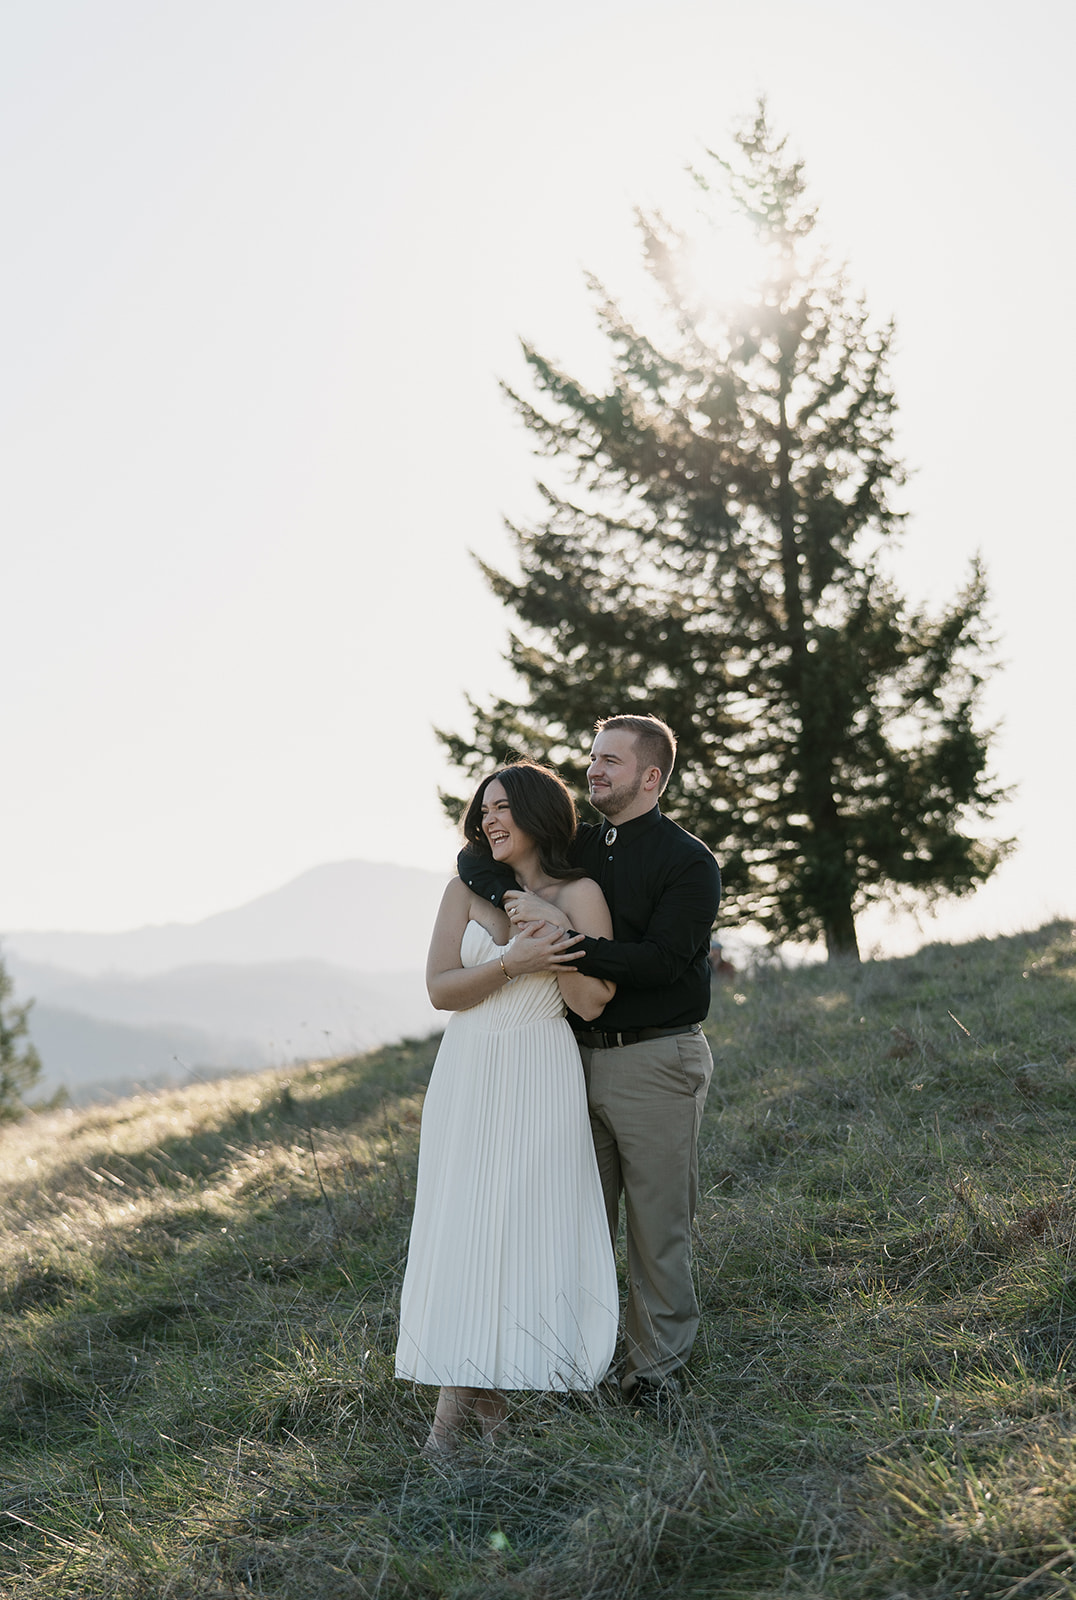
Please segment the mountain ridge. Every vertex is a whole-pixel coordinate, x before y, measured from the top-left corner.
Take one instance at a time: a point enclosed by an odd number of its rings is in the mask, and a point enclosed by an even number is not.
[[[245,904],[191,923],[158,924],[116,933],[19,931],[4,935],[0,951],[20,1001],[33,1000],[28,1029],[44,1065],[43,1092],[66,1087],[74,1100],[114,1098],[118,1086],[188,1081],[191,1072],[251,1071],[272,1064],[354,1053],[433,1032],[443,1021],[426,997],[422,969],[425,951],[446,878],[425,869],[352,861],[324,864]]]
[[[242,964],[313,959],[364,972],[386,972],[420,968],[436,911],[448,876],[420,868],[351,860],[319,865],[244,903],[190,923],[165,923],[108,933],[68,930],[11,930],[0,935],[2,950],[29,962],[94,976],[110,973],[159,974],[174,968],[208,963]]]

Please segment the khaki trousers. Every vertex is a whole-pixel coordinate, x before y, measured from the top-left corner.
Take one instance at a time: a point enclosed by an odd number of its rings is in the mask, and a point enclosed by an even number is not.
[[[622,1387],[629,1391],[640,1377],[657,1382],[683,1365],[691,1351],[700,1315],[693,1284],[691,1234],[698,1189],[697,1138],[714,1062],[702,1032],[674,1035],[611,1049],[581,1047],[593,1136],[611,1236],[616,1247],[621,1193],[624,1197],[628,1283]]]

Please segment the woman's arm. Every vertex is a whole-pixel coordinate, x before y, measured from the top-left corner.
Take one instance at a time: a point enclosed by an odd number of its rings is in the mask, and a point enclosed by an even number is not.
[[[426,972],[427,991],[432,1004],[440,1010],[467,1010],[488,998],[511,979],[524,973],[554,970],[570,958],[575,939],[568,940],[561,929],[545,926],[517,939],[510,950],[477,967],[463,968],[461,957],[461,942],[473,909],[481,909],[483,920],[490,916],[490,907],[476,897],[458,877],[447,885],[435,923],[428,954]],[[507,918],[501,937],[508,938]]]
[[[566,914],[571,928],[594,937],[611,937],[612,925],[609,909],[599,886],[591,879],[583,878],[566,882],[558,893],[557,906],[550,909]],[[610,981],[586,976],[576,971],[563,971],[558,974],[558,984],[565,1003],[575,1014],[587,1021],[597,1019],[615,993],[616,985]],[[547,922],[544,926],[560,932],[556,925]],[[593,931],[600,927],[608,931],[599,934]]]

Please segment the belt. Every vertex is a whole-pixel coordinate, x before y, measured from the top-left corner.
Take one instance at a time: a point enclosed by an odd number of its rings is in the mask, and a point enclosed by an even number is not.
[[[653,1027],[613,1032],[598,1030],[577,1030],[575,1035],[580,1045],[590,1048],[611,1049],[664,1037],[697,1033],[701,1031],[701,1023],[695,1023],[690,1025],[675,1027]]]

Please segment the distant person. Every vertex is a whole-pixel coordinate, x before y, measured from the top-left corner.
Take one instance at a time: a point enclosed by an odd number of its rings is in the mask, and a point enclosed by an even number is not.
[[[597,722],[588,771],[590,802],[606,821],[579,827],[569,858],[600,885],[612,915],[612,937],[587,930],[571,959],[579,974],[617,984],[595,1028],[581,1012],[568,1017],[580,1046],[610,1234],[615,1246],[621,1192],[625,1203],[628,1282],[622,1391],[629,1401],[662,1412],[680,1387],[676,1375],[691,1351],[700,1315],[693,1284],[691,1238],[698,1183],[697,1137],[712,1070],[712,1056],[701,1030],[710,1002],[709,943],[721,893],[718,867],[708,847],[661,814],[658,802],[674,765],[676,741],[668,726],[655,717],[626,715]],[[533,935],[537,926],[579,930],[570,908],[517,888],[495,862],[469,850],[460,857],[460,875],[488,903],[504,904],[514,925]]]
[[[736,976],[736,967],[724,956],[722,942],[715,936],[711,942],[709,957],[710,968],[713,976],[721,981],[730,981]]]
[[[472,1417],[487,1438],[495,1438],[506,1418],[505,1390],[590,1390],[604,1377],[613,1359],[619,1296],[589,1124],[580,1056],[565,1012],[595,1020],[615,991],[614,982],[568,970],[577,939],[546,923],[514,933],[504,910],[477,896],[457,877],[445,890],[428,954],[427,987],[434,1006],[452,1011],[435,1063],[423,1109],[416,1200],[401,1304],[396,1376],[439,1386],[437,1408],[424,1450],[428,1456],[451,1451]],[[513,886],[542,894],[544,906],[587,936],[607,939],[613,926],[600,888],[567,860],[577,820],[569,791],[552,771],[523,760],[489,775],[479,786],[463,822],[472,857],[502,869]]]

